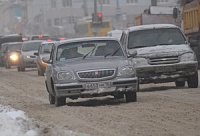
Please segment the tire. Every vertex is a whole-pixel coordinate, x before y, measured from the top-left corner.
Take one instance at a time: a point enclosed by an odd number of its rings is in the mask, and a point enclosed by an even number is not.
[[[11,67],[11,66],[7,60],[5,63],[5,67],[6,69],[10,69]]]
[[[19,73],[21,70],[21,69],[18,65],[17,69]]]
[[[38,76],[44,76],[44,72],[38,69]]]
[[[137,100],[137,92],[130,91],[125,93],[126,101],[127,102],[136,102]]]
[[[55,104],[55,97],[53,96],[49,93],[49,100],[50,104]]]
[[[119,94],[114,95],[114,99],[120,99],[124,98],[124,94],[123,93],[119,93]]]
[[[184,87],[185,85],[185,81],[175,81],[176,88],[177,87]]]
[[[196,71],[194,75],[190,76],[187,81],[188,87],[191,88],[198,88],[198,71]]]
[[[59,97],[61,98],[55,97],[55,106],[57,107],[66,105],[66,97]]]

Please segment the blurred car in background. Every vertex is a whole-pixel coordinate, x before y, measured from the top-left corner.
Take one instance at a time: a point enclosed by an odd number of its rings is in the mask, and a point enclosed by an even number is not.
[[[34,55],[34,52],[37,52],[39,48],[39,47],[43,41],[41,40],[33,40],[31,41],[27,41],[23,42],[21,50],[20,49],[20,54],[18,67],[18,71],[25,71],[25,68],[32,68],[37,67],[36,62],[36,57],[38,56]]]
[[[10,42],[23,42],[22,35],[18,34],[11,34],[9,35],[5,35],[0,37],[0,54],[1,54],[0,57],[0,66],[4,66],[4,63],[3,58],[5,54],[4,55],[3,50],[5,49],[1,48],[3,45],[2,44]]]
[[[21,50],[22,42],[12,42],[10,43],[6,43],[6,48],[4,52],[5,53],[4,58],[4,62],[5,68],[11,68],[11,66],[17,66],[19,61],[19,51]]]
[[[110,95],[117,99],[122,99],[125,95],[126,102],[133,102],[137,101],[138,79],[136,75],[136,71],[134,67],[131,59],[129,59],[118,40],[116,38],[104,37],[92,37],[86,38],[73,39],[59,42],[54,45],[51,52],[50,59],[44,57],[43,61],[48,64],[45,71],[46,72],[45,79],[46,87],[49,94],[49,100],[50,104],[55,104],[55,106],[61,106],[66,104],[66,98],[75,99],[87,97],[95,97],[106,96]],[[134,53],[129,56],[132,57],[137,54]]]
[[[52,42],[44,41],[46,42],[42,42],[38,50],[38,52],[36,52],[33,54],[37,56],[37,62],[36,60],[38,71],[38,75],[40,76],[44,76],[45,71],[47,63],[43,62],[42,59],[44,57],[49,57],[50,59],[50,55],[52,47],[56,42],[57,41],[50,41]]]
[[[30,38],[30,40],[45,40],[49,39],[49,35],[32,35]]]

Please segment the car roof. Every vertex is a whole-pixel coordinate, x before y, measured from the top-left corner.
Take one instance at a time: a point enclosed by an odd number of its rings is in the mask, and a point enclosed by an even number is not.
[[[46,40],[28,40],[30,41],[25,41],[22,43],[29,43],[38,42],[42,42]]]
[[[146,25],[142,25],[129,27],[126,29],[129,31],[136,31],[143,30],[152,29],[167,28],[180,28],[178,26],[171,24],[150,24]]]

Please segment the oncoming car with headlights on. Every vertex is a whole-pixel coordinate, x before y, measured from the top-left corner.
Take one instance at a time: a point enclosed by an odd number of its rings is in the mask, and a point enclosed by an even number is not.
[[[5,54],[4,58],[4,62],[5,64],[4,63],[5,68],[11,68],[11,66],[17,66],[19,61],[19,52],[21,48],[22,44],[22,42],[9,42],[11,43],[6,43],[6,48],[4,52]]]
[[[115,98],[125,98],[126,102],[132,102],[137,101],[138,81],[137,75],[131,59],[129,58],[123,50],[120,43],[116,38],[102,37],[91,37],[89,38],[80,38],[63,41],[57,43],[53,46],[51,54],[49,59],[44,57],[43,61],[47,63],[45,81],[47,90],[49,94],[49,98],[50,104],[54,104],[57,106],[61,106],[66,104],[66,98],[75,99],[87,97],[95,97],[111,95]],[[132,54],[130,52],[129,57],[136,55],[134,51]]]
[[[49,42],[46,41],[42,42],[38,50],[38,52],[36,52],[33,54],[37,56],[37,62],[36,60],[38,72],[39,77],[40,76],[44,76],[45,71],[47,63],[43,62],[42,59],[44,57],[50,58],[50,55],[52,47],[56,42],[57,41],[51,41]]]
[[[25,71],[25,68],[35,68],[37,67],[36,62],[36,58],[37,56],[33,54],[36,52],[37,52],[39,47],[43,41],[41,40],[30,40],[32,41],[27,41],[23,42],[20,52],[20,54],[18,66],[18,71]]]

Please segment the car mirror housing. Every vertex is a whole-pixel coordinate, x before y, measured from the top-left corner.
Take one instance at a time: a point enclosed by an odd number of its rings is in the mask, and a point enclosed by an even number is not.
[[[135,57],[137,55],[137,51],[135,50],[128,50],[128,54],[127,52],[129,59],[131,57]]]
[[[34,52],[34,55],[38,56],[38,52]]]
[[[42,61],[48,64],[51,64],[52,62],[53,61],[48,58],[50,57],[44,57],[43,56]]]

